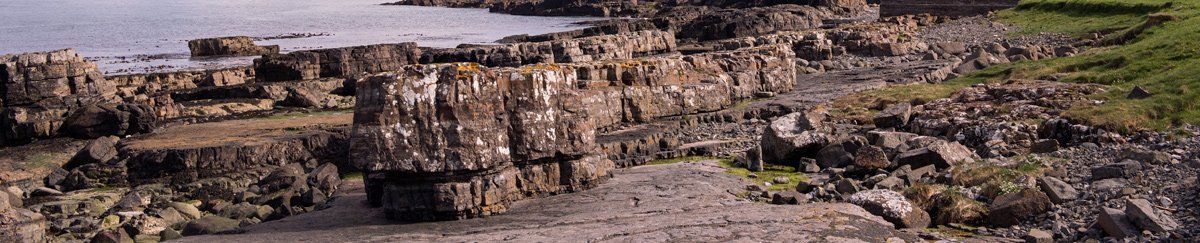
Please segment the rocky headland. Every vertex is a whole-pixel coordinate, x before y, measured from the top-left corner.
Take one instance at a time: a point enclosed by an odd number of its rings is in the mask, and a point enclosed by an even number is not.
[[[245,241],[713,241],[895,241],[956,240],[1053,242],[1098,240],[1183,241],[1197,236],[1196,193],[1199,140],[1195,126],[1183,125],[1176,132],[1119,130],[1071,118],[1069,109],[1105,103],[1106,85],[1060,82],[1064,75],[1033,76],[967,84],[958,81],[992,75],[1007,64],[1078,56],[1111,40],[1046,33],[1017,36],[1018,27],[997,21],[989,11],[1015,6],[1015,1],[974,1],[959,7],[926,3],[919,8],[892,9],[919,3],[851,0],[776,1],[408,0],[394,5],[488,8],[494,12],[527,15],[631,17],[591,22],[592,27],[568,32],[507,37],[493,45],[468,45],[442,49],[399,43],[277,53],[277,48],[256,46],[250,37],[214,38],[189,42],[194,55],[260,55],[251,66],[209,70],[105,76],[71,49],[0,56],[0,240],[16,242]],[[930,86],[945,87],[945,97],[896,98],[871,94]],[[1142,90],[1129,96],[1157,95]]]

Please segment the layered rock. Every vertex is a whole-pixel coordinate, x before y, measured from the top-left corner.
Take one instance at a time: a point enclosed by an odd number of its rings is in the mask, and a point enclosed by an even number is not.
[[[262,46],[256,45],[250,37],[244,36],[234,36],[230,37],[223,37],[199,39],[188,41],[188,45],[191,55],[195,57],[214,56],[253,56],[279,53],[280,49],[279,45]]]
[[[265,55],[261,58],[255,60],[254,68],[258,79],[265,81],[282,81],[315,79],[325,77],[338,77],[366,73],[374,73],[398,70],[403,66],[417,63],[421,55],[421,51],[414,42],[400,44],[382,44],[351,47],[300,51],[282,54]]]
[[[514,67],[531,64],[544,63],[561,63],[584,62],[618,59],[627,59],[672,52],[676,49],[674,35],[661,31],[639,31],[633,33],[613,35],[605,35],[573,39],[541,42],[509,44],[505,45],[432,50],[424,54],[421,63],[475,62],[490,67]]]
[[[86,105],[114,101],[116,89],[112,82],[108,81],[98,72],[95,64],[85,60],[72,49],[66,49],[48,52],[38,52],[0,56],[0,108],[0,139],[0,144],[19,143],[30,139],[56,136],[62,123],[73,109]]]

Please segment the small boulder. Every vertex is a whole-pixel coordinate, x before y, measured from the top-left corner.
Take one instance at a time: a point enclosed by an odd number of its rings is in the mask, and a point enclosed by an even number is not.
[[[794,161],[806,154],[817,151],[830,142],[828,135],[820,131],[823,126],[824,112],[818,111],[796,112],[782,117],[771,122],[764,131],[760,144],[763,162],[776,163],[787,161]]]
[[[1024,243],[1054,243],[1053,235],[1049,232],[1037,229],[1032,229],[1023,237]]]
[[[845,178],[837,181],[835,185],[835,191],[843,195],[851,195],[856,193],[862,190],[862,187],[860,182],[853,179]]]
[[[176,210],[185,216],[190,219],[197,219],[202,216],[202,212],[192,204],[185,203],[179,202],[172,202],[167,205]]]
[[[924,148],[915,149],[907,151],[897,156],[896,159],[899,165],[910,165],[915,168],[917,168],[929,165],[934,165],[939,169],[949,168],[960,162],[973,160],[978,157],[968,148],[956,142],[948,143],[936,143]]]
[[[790,190],[785,190],[778,193],[772,194],[772,204],[783,205],[794,205],[806,202],[808,201],[807,194],[802,194],[798,192]]]
[[[1113,178],[1129,178],[1133,177],[1142,170],[1142,166],[1140,162],[1128,159],[1117,163],[1094,167],[1091,169],[1092,177],[1092,181]]]
[[[178,239],[183,237],[179,232],[170,228],[168,228],[159,232],[159,236],[161,241],[166,241]]]
[[[884,128],[903,127],[907,124],[912,112],[912,105],[907,103],[900,103],[889,107],[878,113],[873,119],[875,126],[879,128]]]
[[[112,136],[107,136],[95,139],[91,141],[86,145],[69,160],[67,164],[63,165],[63,169],[68,170],[68,171],[82,165],[94,163],[105,163],[115,158],[118,153],[116,147],[119,138]]]
[[[1079,193],[1067,183],[1057,178],[1047,176],[1038,178],[1037,183],[1038,187],[1055,203],[1062,203],[1074,200],[1078,197]]]
[[[184,226],[182,234],[186,236],[210,234],[236,229],[239,225],[239,221],[219,216],[214,216],[210,215],[189,222]]]
[[[1059,148],[1059,141],[1052,139],[1042,139],[1035,142],[1030,148],[1030,152],[1035,153],[1049,153],[1057,151]]]
[[[1165,152],[1142,149],[1125,149],[1120,152],[1119,157],[1123,159],[1133,160],[1144,163],[1161,165],[1170,163],[1172,159],[1170,154]]]
[[[859,149],[853,160],[853,164],[857,167],[867,169],[884,169],[892,166],[890,161],[888,160],[886,152],[880,147],[868,145]]]
[[[871,145],[873,145],[893,151],[904,151],[909,149],[907,142],[909,140],[919,136],[917,134],[902,132],[880,131],[871,131],[866,134],[866,136]]]
[[[748,170],[755,172],[759,172],[763,171],[764,167],[762,156],[762,151],[757,145],[745,152],[746,165]]]
[[[1148,200],[1142,199],[1127,199],[1125,210],[1125,214],[1131,222],[1143,229],[1158,233],[1168,232],[1173,231],[1179,227],[1179,223],[1173,219],[1170,215],[1154,208]]]
[[[1109,236],[1117,238],[1125,238],[1140,235],[1141,231],[1136,228],[1123,211],[1106,207],[1102,207],[1097,218],[1097,223]]]
[[[850,153],[846,151],[842,144],[831,144],[826,146],[819,151],[817,157],[817,163],[823,168],[841,168],[851,164],[854,159]]]
[[[917,207],[907,200],[904,196],[897,192],[889,190],[875,189],[877,190],[869,190],[856,193],[848,198],[851,203],[862,207],[869,212],[882,217],[886,220],[893,223],[896,228],[912,228],[921,229],[929,226],[930,220],[929,214]]]
[[[1153,96],[1153,93],[1139,86],[1135,86],[1130,92],[1127,96],[1128,99],[1144,99]]]
[[[54,196],[58,196],[63,195],[63,192],[54,189],[43,187],[38,187],[33,190],[30,194],[31,197],[39,197]]]
[[[1019,192],[1006,194],[997,197],[989,208],[989,213],[988,220],[992,225],[1000,227],[1006,227],[1018,224],[1023,220],[1040,214],[1050,209],[1052,205],[1048,196],[1037,189],[1027,188]]]
[[[776,177],[771,181],[776,184],[786,184],[790,182],[790,179],[787,177]]]

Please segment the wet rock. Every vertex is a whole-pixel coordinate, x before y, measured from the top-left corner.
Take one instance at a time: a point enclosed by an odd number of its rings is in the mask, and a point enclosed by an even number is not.
[[[239,221],[219,216],[206,216],[189,222],[183,227],[182,234],[185,236],[200,235],[217,233],[232,230],[239,227]]]
[[[1019,224],[1021,220],[1028,219],[1047,211],[1052,205],[1050,198],[1037,189],[1027,188],[1021,191],[1002,195],[996,198],[989,207],[988,222],[992,225],[1001,227],[1005,227]]]
[[[893,223],[896,228],[914,228],[919,229],[929,226],[930,220],[928,213],[910,203],[902,194],[889,190],[876,189],[859,192],[850,197],[849,201],[854,204],[862,207],[873,214],[881,216],[886,220]]]
[[[859,168],[872,169],[881,169],[890,168],[892,165],[888,158],[886,153],[882,148],[875,146],[866,146],[859,149],[855,155],[853,165]]]
[[[896,157],[897,163],[901,165],[909,165],[913,167],[922,167],[928,165],[934,165],[940,169],[953,167],[955,164],[966,161],[974,161],[977,157],[970,149],[956,142],[951,143],[937,143],[924,148],[915,149],[904,152]]]
[[[1093,167],[1091,170],[1092,177],[1091,178],[1093,181],[1113,178],[1130,178],[1136,176],[1143,168],[1140,162],[1132,160],[1124,160],[1117,163]]]
[[[1143,199],[1127,199],[1125,206],[1125,214],[1131,222],[1143,229],[1158,233],[1169,232],[1173,231],[1179,227],[1179,223],[1168,214],[1157,209],[1147,200]]]
[[[1139,86],[1135,86],[1130,92],[1127,96],[1128,99],[1144,99],[1153,96],[1153,93]]]
[[[1140,230],[1130,221],[1125,212],[1119,210],[1106,207],[1101,207],[1096,223],[1110,236],[1117,238],[1126,238],[1140,235]]]
[[[1078,197],[1079,193],[1067,183],[1053,177],[1044,176],[1039,178],[1037,182],[1038,187],[1050,198],[1052,202],[1061,204],[1062,203],[1074,200]]]
[[[877,114],[873,119],[874,124],[879,128],[884,128],[903,127],[907,124],[912,113],[912,105],[907,103],[902,103],[890,106]]]
[[[279,53],[280,49],[278,45],[264,46],[255,45],[250,37],[244,36],[235,36],[231,37],[223,37],[200,39],[192,40],[188,41],[188,46],[192,56],[196,57],[211,56],[251,56],[273,54]]]

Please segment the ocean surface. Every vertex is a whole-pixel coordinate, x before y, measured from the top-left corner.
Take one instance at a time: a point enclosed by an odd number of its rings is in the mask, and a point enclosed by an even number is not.
[[[483,9],[453,9],[449,8],[378,5],[388,0],[0,0],[0,54],[74,48],[85,57],[97,61],[101,69],[108,74],[169,71],[250,64],[254,57],[194,59],[189,57],[186,41],[193,39],[242,35],[265,39],[255,42],[261,45],[280,45],[284,52],[299,50],[386,43],[415,42],[424,47],[452,47],[466,43],[490,43],[509,35],[550,33],[587,27],[575,23],[594,18],[520,16],[490,13]],[[271,38],[283,36],[302,37],[298,38]]]

